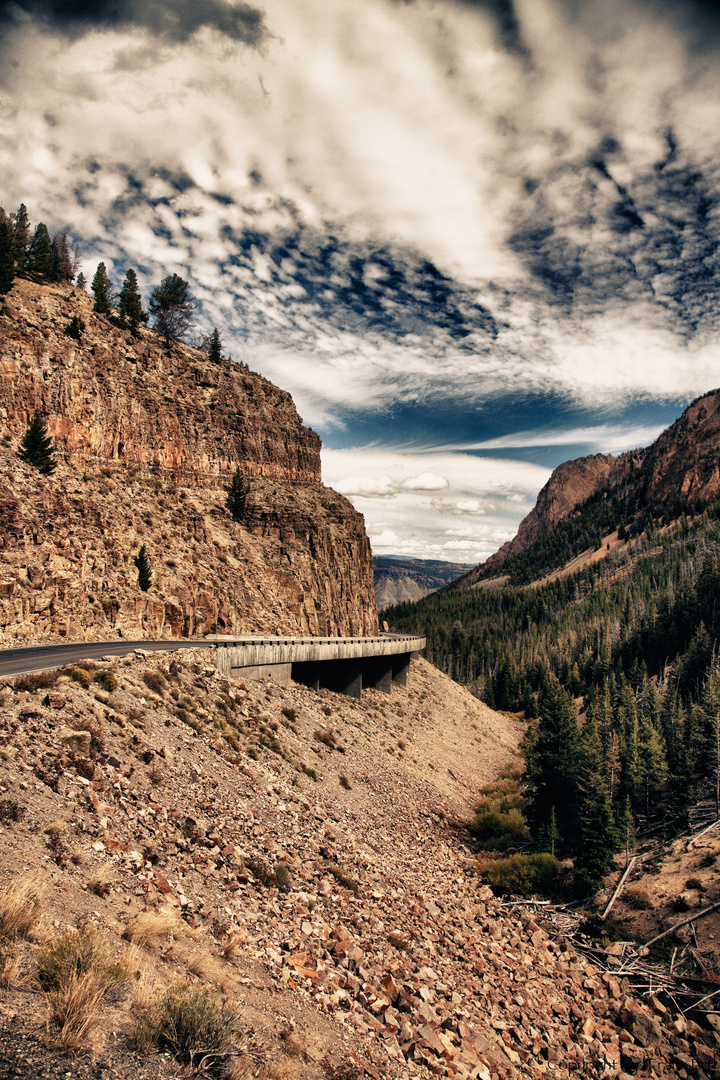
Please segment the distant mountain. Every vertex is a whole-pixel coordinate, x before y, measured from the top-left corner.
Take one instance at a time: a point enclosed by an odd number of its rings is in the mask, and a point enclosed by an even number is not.
[[[471,564],[457,564],[436,560],[421,560],[392,555],[374,558],[374,581],[376,601],[379,610],[405,602],[413,602],[448,584],[473,568]]]
[[[641,532],[650,518],[666,522],[677,519],[680,514],[698,512],[720,495],[720,391],[714,390],[693,402],[676,422],[666,429],[650,447],[624,453],[619,456],[597,454],[561,464],[538,495],[536,505],[520,524],[517,535],[458,584],[469,589],[481,581],[501,575],[517,586],[538,579],[569,562],[585,551],[598,548],[608,534],[620,529],[621,537]]]

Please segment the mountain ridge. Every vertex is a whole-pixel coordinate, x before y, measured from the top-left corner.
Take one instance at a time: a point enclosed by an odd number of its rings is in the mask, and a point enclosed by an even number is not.
[[[565,523],[582,516],[592,500],[604,499],[609,504],[602,517],[604,533],[627,527],[647,515],[672,519],[685,512],[695,512],[720,495],[720,390],[712,390],[694,400],[673,424],[669,425],[649,447],[625,452],[617,457],[610,454],[593,454],[562,463],[555,469],[538,495],[536,504],[520,524],[516,536],[457,583],[460,588],[473,587],[478,581],[505,573],[515,560],[548,539]],[[560,563],[545,566],[537,576],[560,568]],[[614,519],[610,510],[612,501],[623,519]],[[580,554],[582,548],[576,548],[566,561]]]

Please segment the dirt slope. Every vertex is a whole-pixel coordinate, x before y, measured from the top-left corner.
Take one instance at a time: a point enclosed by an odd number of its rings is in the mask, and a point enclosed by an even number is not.
[[[2,693],[0,888],[31,874],[50,885],[50,900],[29,941],[1,945],[0,1076],[147,1079],[179,1075],[168,1056],[137,1057],[133,1040],[136,1018],[156,991],[176,979],[219,986],[242,1011],[241,1026],[255,1033],[239,1060],[251,1076],[331,1078],[518,1077],[619,1076],[621,1064],[637,1075],[709,1077],[707,1033],[661,1021],[631,996],[628,982],[598,972],[562,941],[554,941],[532,917],[516,918],[478,881],[463,825],[480,786],[516,760],[519,725],[484,706],[423,661],[413,661],[408,685],[387,696],[367,690],[361,702],[305,688],[224,682],[204,651],[105,660],[102,667],[30,692],[7,686]],[[107,1002],[82,1054],[72,1063],[44,1045],[58,1039],[35,977],[38,946],[77,926],[93,927],[117,949],[153,913],[162,917],[132,960],[137,976]],[[685,1072],[672,1071],[680,1054]]]

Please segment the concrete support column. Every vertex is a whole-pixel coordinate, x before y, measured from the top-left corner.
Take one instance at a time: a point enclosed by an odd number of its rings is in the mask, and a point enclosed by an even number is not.
[[[313,661],[307,662],[296,662],[292,664],[292,679],[301,684],[315,690],[319,690],[321,683],[320,676],[321,664]]]
[[[390,695],[393,681],[393,657],[375,657],[363,659],[363,687],[372,687]]]
[[[231,677],[239,679],[243,679],[258,680],[269,679],[278,684],[284,686],[289,686],[291,679],[291,674],[292,664],[271,664],[231,669]]]
[[[407,686],[407,677],[410,666],[410,654],[401,654],[392,657],[392,680],[400,686]]]

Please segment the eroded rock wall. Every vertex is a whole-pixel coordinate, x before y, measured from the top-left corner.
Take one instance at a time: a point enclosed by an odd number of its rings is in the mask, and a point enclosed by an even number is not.
[[[320,482],[319,436],[302,425],[290,396],[259,376],[230,362],[214,366],[204,354],[179,346],[169,356],[153,334],[138,342],[91,311],[91,299],[73,289],[18,281],[7,299],[0,321],[0,412],[3,422],[0,493],[0,641],[7,644],[83,638],[201,636],[206,633],[373,634],[377,631],[370,548],[362,517],[347,500]],[[36,407],[42,411],[58,448],[56,472],[47,477],[17,459],[17,448]],[[247,521],[234,523],[224,507],[227,483],[238,465],[251,484]],[[153,575],[151,589],[140,592],[134,558],[145,543]],[[80,344],[63,332],[75,313],[86,325]]]

